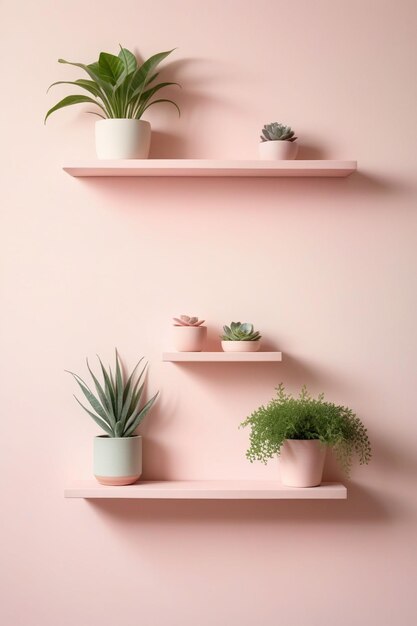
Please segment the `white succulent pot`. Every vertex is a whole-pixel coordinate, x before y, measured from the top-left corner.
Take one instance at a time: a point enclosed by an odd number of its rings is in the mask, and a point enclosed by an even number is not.
[[[321,484],[326,453],[326,446],[318,440],[286,440],[281,448],[279,457],[280,463],[281,480],[284,485],[292,487],[313,487]]]
[[[173,326],[173,342],[175,349],[179,352],[199,352],[203,350],[207,336],[207,327],[203,326]]]
[[[294,160],[297,156],[298,150],[298,146],[297,142],[277,140],[259,142],[259,155],[260,159],[269,160]]]
[[[142,473],[142,437],[138,436],[115,438],[104,435],[95,437],[94,442],[94,474],[96,479],[102,484],[115,486],[132,484],[138,480]]]
[[[260,348],[260,339],[255,341],[221,341],[221,345],[224,352],[257,352]]]
[[[98,159],[147,159],[149,154],[151,135],[151,126],[149,122],[141,120],[131,119],[106,119],[95,122],[95,133],[96,151]]]

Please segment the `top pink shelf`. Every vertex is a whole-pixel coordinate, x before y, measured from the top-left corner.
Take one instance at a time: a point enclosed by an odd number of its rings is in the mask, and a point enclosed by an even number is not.
[[[246,160],[231,161],[217,160],[187,159],[146,159],[144,160],[110,160],[78,162],[63,166],[64,171],[75,177],[346,177],[357,170],[357,161],[317,160],[290,160],[286,161]]]

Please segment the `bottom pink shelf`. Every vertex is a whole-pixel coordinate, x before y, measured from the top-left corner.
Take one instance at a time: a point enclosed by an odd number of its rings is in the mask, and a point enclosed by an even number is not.
[[[74,481],[65,489],[64,494],[67,498],[90,498],[161,499],[191,499],[236,500],[315,499],[347,499],[347,488],[342,483],[324,483],[318,487],[310,488],[298,488],[286,487],[277,481],[148,481],[140,482],[130,486],[114,487],[101,485],[94,480]]]

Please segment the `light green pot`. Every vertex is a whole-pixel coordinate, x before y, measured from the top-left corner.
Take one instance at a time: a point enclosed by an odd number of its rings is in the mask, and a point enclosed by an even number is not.
[[[94,442],[94,474],[96,478],[101,484],[114,486],[131,484],[137,481],[140,477],[142,473],[142,437],[138,435],[131,437],[113,438],[105,435],[95,437]]]

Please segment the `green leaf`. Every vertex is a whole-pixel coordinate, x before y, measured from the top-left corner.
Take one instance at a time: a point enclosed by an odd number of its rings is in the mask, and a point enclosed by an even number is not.
[[[145,384],[144,381],[135,395],[134,399],[132,401],[130,409],[128,413],[128,418],[125,424],[125,431],[129,428],[135,419],[140,410],[139,404]]]
[[[132,400],[136,387],[144,372],[146,368],[146,364],[143,369],[136,383],[137,384],[133,384],[133,377],[137,368],[143,359],[143,356],[136,365],[132,371],[131,375],[130,375],[125,387],[123,397],[123,406],[120,419],[124,426],[126,418],[129,414]]]
[[[123,405],[123,380],[117,348],[115,352],[116,356],[116,413],[119,418],[121,414]]]
[[[110,400],[113,411],[113,414],[115,414],[116,407],[115,396],[115,391],[113,383],[104,366],[99,356],[97,355],[100,364],[103,377],[105,383],[105,387],[106,393]]]
[[[78,403],[92,418],[104,431],[112,437],[115,436],[113,432],[107,424],[101,419],[93,413],[86,408],[78,399],[74,394],[74,397]]]
[[[100,86],[105,89],[107,93],[111,94],[111,86],[105,81],[101,78],[99,65],[97,62],[87,65],[81,63],[69,62],[63,59],[58,59],[58,62],[62,64],[66,64],[80,68],[88,74],[92,80],[96,82]]]
[[[107,109],[108,117],[115,117],[115,113],[112,107],[111,102],[113,91],[112,85],[105,81],[100,77],[100,71],[99,66],[97,62],[87,65],[81,63],[77,63],[69,62],[63,59],[58,59],[58,63],[68,64],[83,69],[97,85],[101,88],[102,92],[101,97],[106,108]]]
[[[156,73],[149,77],[146,81],[146,85],[148,86],[159,76],[159,72],[156,72]]]
[[[109,53],[101,52],[99,58],[98,64],[99,70],[99,74],[101,79],[113,85],[115,85],[120,77],[124,70],[124,64],[122,60],[118,57]]]
[[[162,82],[149,89],[148,89],[142,94],[141,98],[145,103],[158,91],[163,88],[168,86],[175,85],[181,88],[181,84],[174,82]]]
[[[88,387],[80,377],[76,374],[67,370],[65,370],[73,376],[80,388],[83,394],[91,406],[102,419],[110,426],[111,424],[107,414],[100,403]]]
[[[123,61],[125,68],[126,74],[130,74],[136,70],[137,66],[137,61],[135,55],[127,49],[120,46],[120,51],[118,57]]]
[[[115,430],[115,436],[118,437],[122,437],[123,435],[123,425],[121,421],[119,421],[116,423]]]
[[[169,51],[158,53],[154,55],[144,62],[141,67],[137,69],[132,80],[131,88],[134,92],[130,95],[134,97],[140,94],[143,90],[149,76],[154,70],[161,61],[165,59],[168,55],[172,53],[174,49]]]
[[[90,93],[97,97],[101,97],[101,91],[98,85],[93,81],[88,80],[84,79],[78,79],[75,81],[58,81],[51,84],[46,92],[49,92],[50,88],[54,86],[62,84],[66,84],[78,86],[86,90]]]
[[[81,95],[72,95],[64,98],[48,111],[45,117],[44,122],[45,123],[50,115],[54,112],[62,108],[76,104],[85,103],[89,102],[94,104],[100,107],[104,111],[105,111],[103,107],[95,100],[89,97]]]
[[[88,359],[86,359],[87,367],[93,380],[99,397],[103,407],[106,411],[110,423],[114,429],[114,426],[116,421],[116,417],[113,411],[110,395],[105,393],[100,383],[94,374],[89,365]]]
[[[136,102],[135,116],[138,120],[142,116],[147,107],[150,100],[156,92],[167,86],[174,85],[181,87],[178,83],[170,82],[163,82],[143,92],[139,100],[136,98],[131,99],[131,102]],[[151,103],[150,102],[149,107]]]
[[[157,103],[169,103],[173,105],[177,110],[180,117],[180,110],[177,104],[171,100],[167,99],[158,99],[149,103],[144,109],[144,111],[147,109],[151,106]]]
[[[91,111],[87,111],[88,115],[89,114],[95,115],[101,118],[102,119],[109,119],[103,115],[102,115],[99,113]]]
[[[157,392],[144,406],[138,414],[135,419],[132,425],[124,432],[124,436],[130,436],[135,430],[138,426],[143,420],[153,405],[156,399],[160,392]]]

